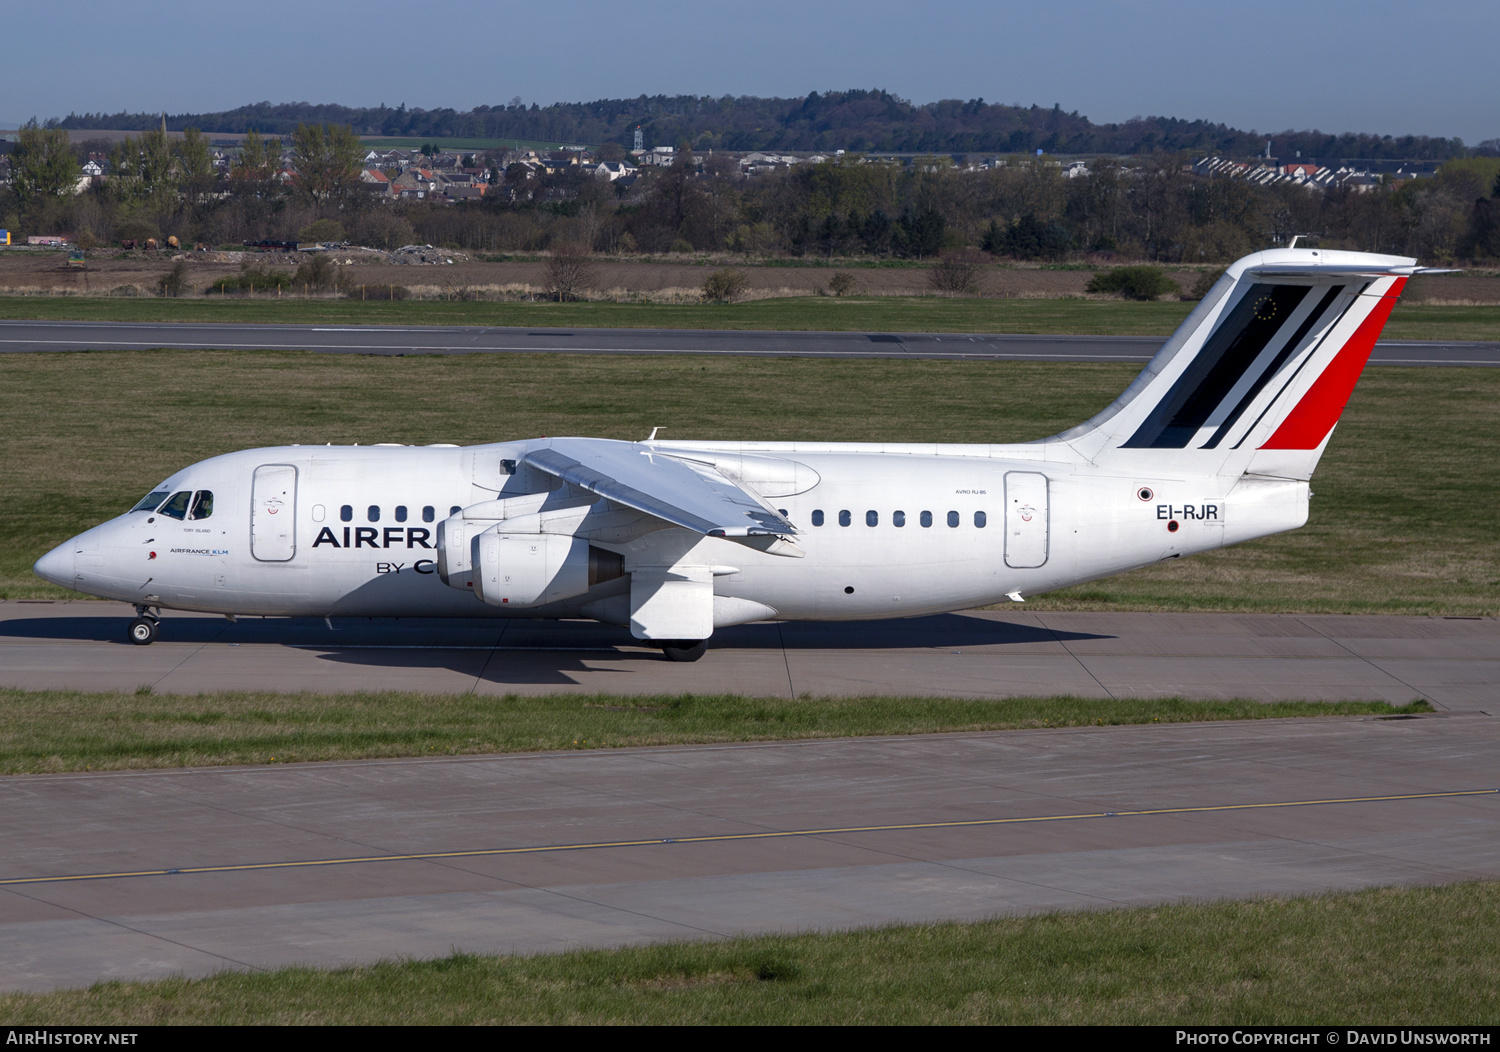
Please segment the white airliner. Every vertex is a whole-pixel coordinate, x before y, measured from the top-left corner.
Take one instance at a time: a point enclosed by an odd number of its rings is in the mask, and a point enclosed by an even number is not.
[[[35,573],[59,586],[136,605],[128,637],[139,645],[154,641],[163,608],[267,616],[396,616],[585,618],[622,625],[679,661],[699,658],[715,629],[764,619],[839,620],[909,617],[1011,600],[1299,527],[1308,516],[1309,479],[1405,281],[1418,270],[1414,259],[1296,248],[1261,252],[1236,262],[1123,394],[1095,418],[1049,439],[1022,444],[719,442],[550,438],[474,446],[274,447],[227,454],[182,469],[154,488],[134,509],[59,546],[36,562]]]

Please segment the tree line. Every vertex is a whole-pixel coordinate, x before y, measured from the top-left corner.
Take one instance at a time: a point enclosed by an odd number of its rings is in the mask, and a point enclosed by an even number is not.
[[[1500,158],[1449,160],[1434,177],[1372,188],[1315,190],[1291,182],[1261,187],[1245,180],[1196,176],[1184,155],[1093,161],[1089,176],[1069,179],[1058,165],[1030,156],[988,169],[968,169],[939,154],[899,164],[847,155],[744,179],[731,157],[698,157],[684,141],[671,168],[647,169],[633,185],[604,181],[583,164],[544,176],[497,153],[472,158],[493,173],[488,192],[476,202],[376,201],[359,182],[361,147],[350,127],[303,124],[289,135],[295,178],[280,179],[282,143],[250,134],[227,176],[212,167],[205,137],[194,129],[172,140],[157,126],[114,146],[111,178],[76,194],[79,154],[62,129],[26,128],[11,161],[12,182],[0,198],[0,221],[15,231],[73,234],[80,245],[173,234],[182,242],[220,245],[315,236],[389,249],[422,242],[482,253],[537,253],[566,246],[613,255],[704,252],[809,258],[929,259],[960,249],[1020,260],[1133,259],[1164,263],[1223,263],[1302,234],[1327,247],[1413,255],[1430,262],[1500,258]]]
[[[1181,152],[1244,158],[1261,155],[1269,138],[1280,155],[1322,159],[1443,160],[1475,153],[1500,154],[1500,140],[1489,140],[1470,150],[1460,139],[1292,131],[1264,134],[1203,120],[1150,117],[1097,125],[1076,111],[969,100],[946,100],[918,106],[883,89],[813,92],[802,98],[666,95],[525,106],[519,99],[460,112],[450,108],[354,107],[326,104],[261,102],[222,112],[167,115],[169,131],[194,127],[209,133],[241,133],[251,130],[289,136],[301,124],[349,125],[360,136],[488,138],[587,144],[630,143],[638,125],[648,148],[687,140],[695,150],[864,152],[901,153],[1044,153],[1132,155]],[[163,114],[88,112],[49,121],[49,125],[70,129],[144,130],[161,125]]]

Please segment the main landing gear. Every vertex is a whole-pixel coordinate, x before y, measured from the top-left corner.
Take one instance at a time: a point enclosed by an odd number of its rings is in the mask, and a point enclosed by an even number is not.
[[[666,657],[669,661],[685,662],[697,661],[706,653],[707,645],[707,640],[665,640],[657,642]]]
[[[149,645],[157,639],[159,632],[159,614],[154,614],[145,606],[137,605],[135,609],[138,616],[130,622],[127,632],[129,640],[132,644],[140,646]]]

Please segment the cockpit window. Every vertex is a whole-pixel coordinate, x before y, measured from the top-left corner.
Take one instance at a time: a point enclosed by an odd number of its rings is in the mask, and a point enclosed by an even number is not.
[[[172,495],[170,499],[157,510],[159,514],[181,520],[186,518],[190,504],[191,491],[181,491]]]
[[[155,511],[167,497],[171,491],[165,490],[151,492],[136,505],[131,511]]]
[[[194,520],[206,519],[213,514],[213,493],[209,491],[197,491],[193,499],[190,518]]]

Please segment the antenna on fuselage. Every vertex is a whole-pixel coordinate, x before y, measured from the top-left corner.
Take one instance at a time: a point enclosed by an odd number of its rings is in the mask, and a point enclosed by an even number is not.
[[[660,428],[658,425],[657,427],[653,427],[650,434],[644,441],[648,443],[652,442],[655,440]]]

